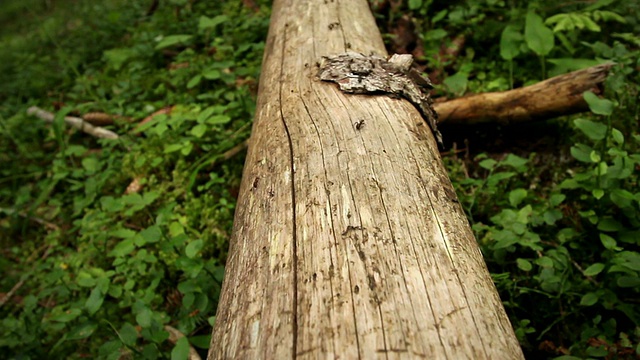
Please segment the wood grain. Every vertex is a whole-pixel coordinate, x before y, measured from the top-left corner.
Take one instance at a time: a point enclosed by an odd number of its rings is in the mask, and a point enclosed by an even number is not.
[[[348,50],[387,56],[366,0],[275,0],[265,52],[256,115],[237,206],[233,238],[208,359],[383,359],[410,358],[447,359],[520,359],[523,355],[439,156],[433,136],[416,109],[408,101],[381,96],[351,95],[341,93],[335,85],[316,80],[316,61],[322,56],[343,53]]]

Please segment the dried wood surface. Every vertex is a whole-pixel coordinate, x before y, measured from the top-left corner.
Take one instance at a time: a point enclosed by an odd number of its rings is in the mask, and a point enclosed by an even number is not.
[[[439,116],[438,121],[450,123],[469,124],[488,122],[510,123],[552,118],[558,116],[588,111],[588,106],[583,98],[583,92],[590,90],[597,94],[602,93],[601,89],[608,73],[613,64],[607,63],[568,73],[525,87],[503,92],[484,93],[434,104],[435,109]]]
[[[273,6],[271,23],[265,51],[256,116],[237,206],[233,237],[208,359],[377,359],[416,358],[439,359],[522,359],[522,353],[468,223],[441,162],[433,135],[415,107],[407,101],[383,96],[343,94],[336,85],[317,79],[319,58],[351,51],[386,56],[384,45],[365,0],[275,0]]]

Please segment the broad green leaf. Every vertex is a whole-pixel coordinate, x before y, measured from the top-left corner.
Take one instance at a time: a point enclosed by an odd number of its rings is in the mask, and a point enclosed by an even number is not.
[[[516,260],[517,264],[518,268],[519,268],[524,271],[530,271],[532,268],[532,264],[528,260],[519,258]]]
[[[622,189],[613,189],[610,194],[610,198],[613,203],[620,208],[625,208],[630,207],[635,199],[634,194],[626,190]]]
[[[208,126],[204,124],[198,124],[191,129],[191,134],[196,137],[199,138],[201,138],[206,132],[208,128]]]
[[[232,118],[226,115],[215,115],[208,118],[207,117],[206,123],[214,125],[227,124],[231,119]]]
[[[606,135],[607,131],[607,126],[603,124],[584,119],[575,119],[574,122],[575,126],[579,129],[588,137],[592,140],[598,141],[604,139]]]
[[[85,307],[89,315],[93,315],[99,310],[103,303],[105,294],[101,291],[100,287],[95,287],[92,291],[89,297],[85,303]]]
[[[614,105],[612,101],[605,99],[600,98],[591,91],[585,91],[583,96],[589,107],[592,112],[599,115],[603,115],[607,116],[612,114]]]
[[[211,339],[211,335],[209,334],[207,335],[201,335],[189,337],[189,342],[194,346],[203,349],[208,349],[210,346]]]
[[[453,75],[446,78],[443,83],[451,93],[458,95],[462,95],[466,91],[468,83],[468,78],[469,74],[465,72],[459,71]]]
[[[599,237],[603,245],[606,249],[615,249],[617,245],[617,243],[615,239],[610,236],[603,233],[600,233]]]
[[[532,11],[529,11],[526,16],[524,37],[527,44],[530,49],[540,56],[544,56],[548,54],[554,46],[554,38],[553,31],[544,25],[541,17]]]
[[[520,188],[521,189],[516,189],[510,192],[509,195],[509,201],[511,205],[511,206],[516,207],[525,199],[528,193],[527,190]]]
[[[178,339],[174,348],[172,349],[171,354],[171,360],[187,360],[189,355],[189,352],[190,348],[188,340],[186,337],[181,337],[183,338]]]
[[[510,166],[517,169],[522,167],[526,165],[528,162],[528,160],[519,156],[512,154],[508,154],[506,158],[500,162],[501,164]]]
[[[589,266],[589,267],[584,270],[584,275],[587,276],[594,276],[600,273],[605,267],[605,265],[601,263],[596,263]]]
[[[125,323],[121,328],[119,332],[118,333],[119,337],[124,344],[128,346],[132,346],[136,343],[138,336],[138,334],[134,326],[128,323]]]
[[[125,63],[132,58],[137,55],[137,52],[130,48],[122,48],[118,49],[113,49],[104,51],[103,57],[107,63],[115,70],[120,70]]]
[[[582,298],[580,302],[580,305],[585,306],[591,306],[597,303],[597,302],[599,298],[597,294],[592,292],[585,294]]]
[[[228,16],[224,15],[219,15],[212,18],[210,18],[206,16],[201,16],[199,19],[198,28],[201,32],[203,30],[215,28],[216,26],[228,21],[229,20]]]
[[[422,0],[409,0],[409,8],[410,10],[414,10],[419,9],[422,5]]]
[[[185,253],[188,258],[194,258],[201,249],[202,249],[203,245],[203,241],[202,239],[198,239],[196,240],[191,242],[187,245],[185,249]]]
[[[604,190],[600,189],[594,189],[593,191],[592,189],[592,194],[594,197],[595,198],[599,200],[600,199],[604,196]]]
[[[164,151],[164,153],[168,153],[175,152],[181,150],[184,146],[184,144],[180,143],[178,144],[172,144],[165,146]]]
[[[550,196],[549,201],[551,206],[553,207],[557,206],[563,202],[566,198],[566,195],[562,194],[554,194]]]
[[[67,310],[62,313],[55,315],[51,316],[48,320],[53,321],[65,323],[69,322],[75,319],[80,315],[82,314],[82,310],[81,310],[77,308],[72,308],[68,310]]]
[[[187,89],[191,89],[198,85],[201,81],[202,79],[202,75],[195,75],[187,84]]]
[[[154,243],[159,241],[162,237],[162,233],[159,226],[153,225],[141,231],[135,243],[136,246],[142,246],[148,243]]]
[[[193,35],[171,35],[161,39],[154,49],[158,50],[163,49],[171,46],[179,44],[183,44],[191,40],[192,36]]]
[[[92,335],[95,330],[97,329],[98,325],[95,321],[88,321],[84,323],[71,329],[67,336],[66,340],[79,340],[84,339]]]
[[[507,25],[503,31],[501,35],[500,46],[500,54],[503,59],[507,60],[511,60],[520,54],[520,46],[523,40],[523,36],[514,25]]]
[[[640,277],[634,276],[622,276],[616,280],[619,287],[627,288],[630,287],[640,287]]]
[[[139,325],[144,328],[147,328],[151,326],[151,322],[153,313],[149,308],[145,307],[143,309],[136,314],[136,320]]]
[[[492,170],[498,162],[493,159],[485,159],[480,162],[479,165],[481,167],[488,170]]]
[[[611,134],[614,141],[619,145],[625,144],[624,143],[624,136],[622,133],[622,132],[615,128],[612,128],[612,132]]]
[[[134,238],[129,238],[119,242],[110,253],[109,255],[111,256],[120,257],[125,256],[131,253],[135,248],[134,242]]]
[[[593,162],[592,161],[590,155],[592,153],[593,149],[590,147],[586,145],[582,144],[575,144],[577,145],[570,147],[570,152],[573,157],[579,161],[589,163]]]
[[[220,70],[216,69],[211,69],[204,71],[202,74],[203,77],[209,80],[215,80],[220,78],[221,77],[221,73]]]
[[[619,231],[624,229],[624,227],[621,223],[614,219],[610,217],[604,217],[599,221],[598,226],[598,230],[603,231],[610,232],[614,232]]]

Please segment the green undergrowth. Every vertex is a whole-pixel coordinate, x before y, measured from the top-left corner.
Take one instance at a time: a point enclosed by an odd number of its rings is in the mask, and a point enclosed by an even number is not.
[[[196,1],[182,0],[152,1],[5,1],[0,6],[0,118],[0,297],[0,358],[186,359],[191,347],[205,357],[218,300],[244,158],[243,145],[249,136],[270,10],[268,1]],[[615,62],[602,97],[584,93],[591,112],[553,120],[562,130],[553,149],[539,147],[534,139],[521,138],[517,152],[468,140],[463,150],[460,135],[451,133],[443,157],[527,358],[586,358],[631,359],[640,354],[640,220],[638,106],[640,28],[636,3],[606,0],[560,4],[553,1],[455,1],[447,3],[422,0],[396,1],[370,0],[390,52],[397,51],[399,36],[409,39],[402,44],[434,78],[436,96],[456,97],[472,92],[500,91],[536,82],[560,73],[606,62]],[[64,115],[77,116],[93,112],[110,114],[114,122],[106,127],[120,135],[118,139],[97,139],[64,125]],[[25,113],[33,105],[56,114],[51,124]],[[441,56],[443,46],[452,46],[457,37],[465,40],[456,56]]]

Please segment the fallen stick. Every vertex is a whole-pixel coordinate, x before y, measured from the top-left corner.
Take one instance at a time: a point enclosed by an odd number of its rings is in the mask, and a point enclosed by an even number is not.
[[[590,90],[597,94],[601,94],[602,84],[614,63],[607,63],[557,76],[533,85],[508,91],[484,93],[433,104],[434,108],[439,115],[438,122],[444,122],[454,124],[473,124],[491,122],[510,123],[544,119],[587,111],[588,107],[582,95],[585,91]]]
[[[106,129],[92,125],[80,118],[67,116],[64,119],[67,124],[93,136],[98,138],[115,139],[119,138],[118,134]],[[27,114],[35,116],[47,122],[53,122],[55,118],[54,114],[34,106],[27,109]]]

